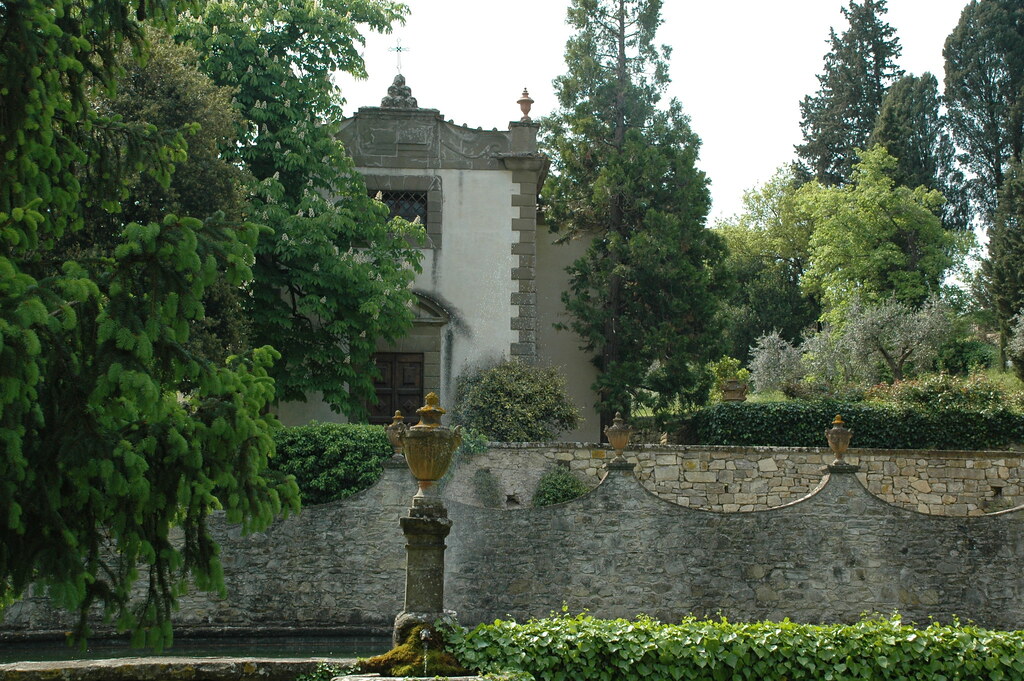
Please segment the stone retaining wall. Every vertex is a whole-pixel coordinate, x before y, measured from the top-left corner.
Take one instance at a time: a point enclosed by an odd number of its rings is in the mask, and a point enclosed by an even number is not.
[[[626,452],[626,459],[638,465],[638,477],[646,488],[663,499],[682,506],[726,512],[746,512],[777,507],[803,497],[819,484],[824,467],[835,458],[827,448],[801,448],[645,445]],[[975,516],[1024,504],[1022,456],[1019,452],[980,452],[850,449],[845,460],[862,468],[858,476],[868,490],[891,504],[928,514],[963,517]],[[490,450],[464,460],[452,476],[450,495],[463,503],[504,509],[529,504],[540,476],[555,465],[565,465],[593,488],[597,485],[613,452],[594,445],[575,443],[545,444],[495,444]]]
[[[1024,628],[1024,574],[1018,568],[1024,558],[1024,510],[964,518],[934,517],[888,504],[866,490],[855,473],[838,469],[818,479],[811,495],[793,504],[765,511],[717,513],[667,502],[638,482],[629,464],[612,468],[596,490],[572,502],[541,508],[495,509],[447,501],[453,527],[447,541],[446,603],[466,625],[500,618],[545,616],[566,604],[571,612],[586,609],[601,617],[648,615],[671,622],[691,614],[745,620],[790,618],[802,622],[853,622],[864,612],[902,612],[906,620],[925,623],[932,617],[948,622],[954,616],[994,629]],[[225,599],[198,592],[185,596],[175,619],[178,631],[232,631],[257,635],[269,630],[386,629],[402,606],[405,548],[399,522],[417,487],[405,467],[387,467],[380,483],[345,501],[310,507],[262,532],[243,537],[219,515],[211,525],[222,550],[228,595]],[[66,629],[71,619],[42,600],[29,598],[6,608],[0,637]]]

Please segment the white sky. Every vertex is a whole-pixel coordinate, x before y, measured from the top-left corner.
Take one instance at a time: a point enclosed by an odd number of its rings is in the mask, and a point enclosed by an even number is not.
[[[713,206],[709,222],[739,211],[743,192],[768,180],[776,168],[794,159],[793,146],[801,141],[799,100],[818,89],[816,76],[822,69],[830,25],[840,33],[847,27],[840,10],[849,0],[666,0],[658,43],[672,45],[670,96],[678,97],[703,143],[699,165],[711,179]],[[565,72],[564,46],[570,32],[564,21],[568,0],[406,0],[411,10],[404,26],[398,25],[390,36],[368,35],[364,54],[370,78],[361,82],[344,75],[338,79],[347,102],[343,113],[350,116],[359,106],[378,106],[397,70],[396,40],[408,51],[401,53],[402,71],[421,107],[439,109],[444,118],[473,127],[507,129],[508,122],[521,117],[516,101],[525,85],[535,101],[531,115],[534,119],[551,112],[556,104],[551,80]],[[895,28],[902,47],[901,66],[909,73],[933,72],[942,84],[942,45],[957,23],[967,0],[889,0],[886,20]]]

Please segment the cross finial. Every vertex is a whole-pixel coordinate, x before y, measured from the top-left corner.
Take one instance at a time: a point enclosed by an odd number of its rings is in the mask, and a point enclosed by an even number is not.
[[[411,49],[401,45],[400,39],[396,41],[396,46],[388,50],[396,53],[397,63],[397,72],[400,73],[402,72],[401,56],[403,52],[407,52]]]

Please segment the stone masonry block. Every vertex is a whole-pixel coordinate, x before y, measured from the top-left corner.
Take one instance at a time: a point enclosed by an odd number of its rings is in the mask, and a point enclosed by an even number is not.
[[[522,170],[520,171],[514,171],[512,175],[512,182],[515,183],[536,185],[539,176],[537,171],[529,170]]]
[[[513,218],[511,222],[511,226],[514,231],[536,231],[536,218]]]
[[[511,244],[511,253],[514,255],[528,255],[532,256],[536,254],[536,242],[520,242]],[[523,265],[522,260],[519,264]]]
[[[536,281],[533,279],[522,279],[518,280],[519,288],[519,292],[528,293],[536,293]]]
[[[527,206],[536,206],[536,195],[532,194],[524,194],[520,193],[511,195],[511,205],[520,207]]]
[[[511,278],[514,280],[531,280],[535,279],[535,270],[531,267],[517,267],[511,269]]]
[[[527,305],[532,306],[536,304],[536,293],[526,293],[512,292],[510,301],[512,305],[516,305],[523,306]]]
[[[529,343],[535,345],[537,340],[536,335],[536,331],[532,330],[520,330],[518,335],[520,343]]]
[[[536,256],[532,255],[528,255],[521,254],[519,257],[519,267],[527,267],[532,269],[536,269]]]
[[[533,219],[535,222],[537,215],[537,206],[520,206],[520,212],[519,217],[525,219]]]
[[[536,327],[536,319],[532,318],[518,317],[513,317],[511,320],[511,324],[510,328],[513,330],[534,330]]]
[[[510,354],[513,356],[534,356],[536,353],[536,347],[535,343],[525,342],[519,342],[510,344]]]
[[[536,318],[536,305],[520,305],[519,310],[519,317],[526,318]]]

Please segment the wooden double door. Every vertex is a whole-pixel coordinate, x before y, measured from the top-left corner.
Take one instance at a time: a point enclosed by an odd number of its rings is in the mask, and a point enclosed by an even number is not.
[[[424,404],[423,380],[424,370],[424,355],[420,353],[376,353],[375,364],[381,377],[375,382],[377,404],[370,406],[370,424],[390,424],[396,410],[401,411],[408,423],[415,424],[418,419],[415,411]]]

